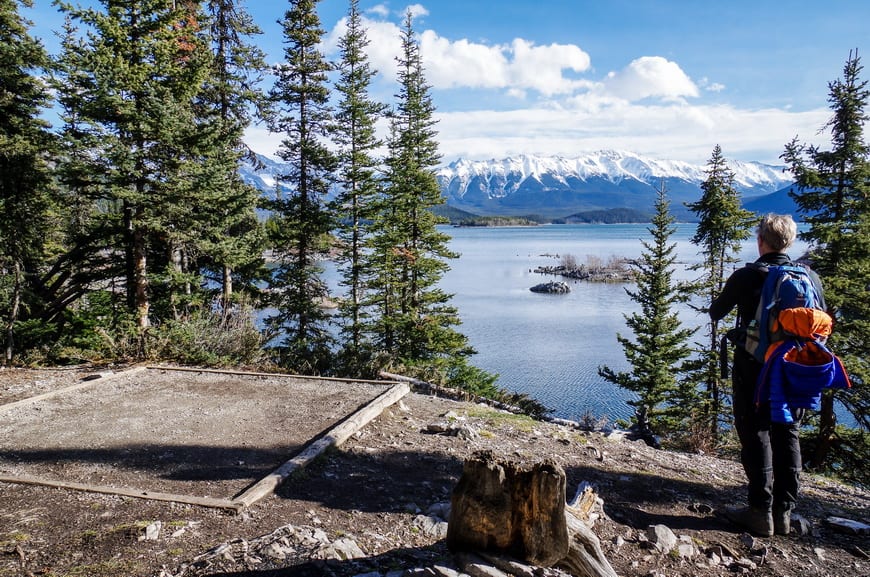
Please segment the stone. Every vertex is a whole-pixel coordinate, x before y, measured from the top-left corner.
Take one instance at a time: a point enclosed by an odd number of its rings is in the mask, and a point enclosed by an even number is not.
[[[791,520],[791,528],[792,532],[799,536],[803,536],[810,535],[813,530],[813,524],[807,519],[800,515],[792,513]]]
[[[566,294],[570,292],[570,288],[567,283],[559,281],[553,281],[545,283],[541,283],[530,288],[531,292],[551,294]]]
[[[666,554],[676,547],[678,540],[676,535],[667,526],[660,524],[652,525],[647,528],[647,535],[649,542],[655,550],[661,553]]]
[[[470,563],[462,567],[462,570],[471,577],[511,577],[510,575],[498,569],[487,564],[477,563]]]
[[[143,528],[142,532],[137,539],[140,541],[149,541],[158,540],[162,525],[162,521],[156,521],[149,524]]]
[[[431,568],[435,573],[439,577],[461,577],[461,574],[457,570],[439,565],[433,565]]]
[[[449,519],[450,509],[451,507],[450,502],[439,502],[431,505],[429,507],[426,511],[426,514],[430,516],[439,518],[445,521]]]
[[[866,535],[870,534],[870,525],[862,522],[835,516],[830,516],[825,519],[825,523],[837,531],[850,534],[861,535]]]
[[[688,559],[692,558],[696,556],[698,552],[696,548],[693,543],[679,542],[676,546],[675,550],[678,556],[678,557]]]
[[[448,528],[448,523],[437,517],[422,515],[417,515],[413,521],[413,525],[422,531],[426,535],[439,539],[446,537]]]
[[[261,553],[265,556],[271,559],[280,561],[286,559],[287,555],[286,548],[281,545],[277,543],[271,543],[263,549]]]
[[[326,548],[330,558],[342,560],[356,559],[365,557],[365,554],[354,540],[347,537],[341,537]]]
[[[495,567],[509,574],[514,577],[536,577],[536,568],[512,559],[486,554],[481,554],[482,558]]]

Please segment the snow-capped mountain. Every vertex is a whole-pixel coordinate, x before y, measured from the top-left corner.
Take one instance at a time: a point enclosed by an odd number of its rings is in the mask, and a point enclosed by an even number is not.
[[[459,160],[437,170],[437,177],[449,205],[481,214],[536,214],[547,217],[561,217],[582,211],[615,208],[630,208],[650,212],[655,198],[655,190],[663,181],[674,213],[679,216],[684,209],[683,203],[697,200],[701,195],[700,185],[706,178],[706,166],[671,160],[657,160],[629,152],[606,150],[570,157],[543,157],[526,155],[498,160],[479,161]],[[792,181],[781,167],[752,162],[731,161],[728,165],[735,175],[735,188],[740,191],[745,199],[773,193],[787,186]]]
[[[282,173],[285,169],[283,163],[258,154],[257,158],[262,167],[256,168],[249,163],[245,163],[239,171],[243,181],[257,188],[264,193],[273,196],[276,189],[277,181],[277,175]]]
[[[664,183],[673,213],[680,219],[690,216],[683,203],[696,201],[701,195],[700,185],[706,178],[707,166],[671,160],[659,160],[624,151],[604,150],[571,157],[552,157],[525,155],[497,160],[475,161],[461,159],[437,169],[436,175],[448,205],[482,215],[537,215],[548,218],[562,218],[583,211],[628,208],[647,213],[652,213],[657,188]],[[745,201],[775,193],[791,184],[791,179],[782,167],[753,162],[728,161],[728,165],[735,176],[735,188],[740,191]],[[282,163],[261,156],[264,168],[257,170],[247,167],[240,170],[244,179],[269,194],[274,194],[277,176],[283,169]]]

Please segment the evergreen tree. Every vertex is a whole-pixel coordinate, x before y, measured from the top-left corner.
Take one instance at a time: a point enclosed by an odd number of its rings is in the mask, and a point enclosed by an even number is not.
[[[402,31],[402,52],[398,60],[398,78],[400,86],[395,109],[390,116],[390,135],[385,178],[388,183],[372,235],[374,285],[377,319],[373,326],[375,344],[404,369],[431,380],[467,388],[491,388],[495,378],[469,365],[468,359],[474,352],[466,337],[453,328],[461,322],[456,308],[450,304],[451,297],[437,285],[449,267],[447,260],[458,257],[448,247],[449,237],[437,228],[438,219],[432,211],[433,207],[444,202],[434,172],[439,160],[435,130],[434,107],[424,75],[419,46],[415,40],[410,11]]]
[[[357,0],[351,0],[347,21],[347,31],[339,41],[341,53],[340,76],[336,89],[340,97],[336,113],[335,140],[339,146],[339,192],[334,204],[338,222],[339,252],[337,259],[342,278],[341,283],[347,291],[340,306],[344,352],[343,356],[347,371],[358,374],[368,363],[371,352],[365,337],[365,329],[369,316],[364,302],[370,273],[367,264],[368,253],[365,248],[381,188],[378,176],[379,162],[375,155],[383,143],[376,135],[376,124],[386,110],[385,105],[374,101],[368,96],[368,89],[376,73],[371,67],[365,52],[368,41],[361,20]]]
[[[719,145],[716,145],[707,164],[706,179],[701,185],[702,194],[698,202],[685,204],[698,218],[698,226],[691,242],[701,248],[702,261],[691,268],[702,271],[693,288],[703,304],[698,310],[707,313],[707,307],[721,291],[740,250],[742,242],[750,236],[754,214],[741,207],[740,193],[734,188],[734,173],[728,167]],[[707,343],[700,345],[701,364],[697,380],[705,385],[706,393],[698,415],[704,421],[712,439],[718,439],[719,421],[724,412],[720,365],[727,365],[727,358],[720,358],[719,342],[728,327],[720,327],[719,321],[710,321],[706,328]]]
[[[782,157],[796,178],[791,194],[803,219],[810,227],[801,237],[810,243],[813,267],[820,275],[824,284],[826,303],[835,320],[834,331],[828,343],[843,360],[852,378],[853,390],[829,392],[823,398],[815,452],[810,462],[819,468],[826,464],[837,433],[834,407],[835,395],[852,414],[861,428],[857,445],[844,447],[837,460],[847,459],[866,473],[870,447],[870,385],[870,309],[866,306],[870,299],[870,148],[864,139],[864,129],[869,117],[866,108],[870,97],[867,82],[860,78],[862,67],[857,52],[851,53],[843,69],[843,78],[829,83],[829,102],[834,114],[825,127],[831,131],[831,150],[825,150],[793,140],[787,144]]]
[[[29,311],[39,305],[29,300],[35,291],[27,289],[44,268],[45,244],[50,231],[51,183],[47,167],[47,153],[52,149],[53,141],[46,122],[39,117],[41,111],[49,102],[48,87],[35,75],[49,66],[48,57],[40,43],[28,34],[29,23],[20,16],[15,0],[0,0],[0,247],[0,289],[4,336],[4,364],[11,363],[15,349],[15,337]]]
[[[197,248],[203,256],[202,265],[214,271],[217,282],[221,288],[221,301],[225,309],[233,300],[236,279],[244,280],[248,290],[253,290],[252,281],[261,276],[263,243],[262,232],[255,213],[260,194],[257,188],[244,182],[239,173],[240,164],[244,161],[257,165],[256,155],[243,143],[244,130],[253,122],[252,113],[264,118],[267,112],[265,96],[258,86],[266,69],[265,56],[259,48],[246,42],[246,38],[262,33],[238,0],[208,0],[207,7],[209,17],[209,38],[213,53],[211,73],[197,99],[198,129],[207,133],[204,149],[200,151],[193,182],[203,199],[198,214],[202,229],[197,236]]]
[[[190,149],[195,150],[192,103],[208,70],[208,51],[203,49],[196,25],[200,18],[192,4],[165,0],[102,0],[102,9],[80,9],[64,3],[59,5],[69,18],[56,86],[64,105],[66,149],[60,171],[73,194],[86,196],[93,207],[91,228],[103,236],[104,247],[123,264],[127,306],[139,328],[149,327],[152,302],[152,270],[167,270],[190,237],[191,210],[197,199],[178,196],[190,193],[185,171],[190,165]],[[84,40],[75,40],[74,21],[86,27]],[[162,289],[170,301],[177,287],[168,282]]]
[[[327,146],[333,124],[326,76],[332,69],[318,48],[323,35],[314,0],[293,0],[282,21],[285,44],[285,62],[275,67],[276,82],[270,94],[277,108],[270,122],[272,131],[285,135],[278,154],[288,165],[288,172],[278,176],[279,187],[270,206],[274,214],[271,243],[281,261],[273,274],[271,287],[278,313],[268,319],[269,326],[286,334],[282,347],[283,363],[298,370],[320,372],[328,367],[331,338],[328,331],[328,318],[321,305],[328,292],[316,260],[327,251],[333,222],[324,200],[331,186],[337,159]]]
[[[686,301],[687,296],[673,280],[673,266],[676,260],[675,245],[669,241],[675,230],[663,183],[659,189],[653,218],[649,231],[653,241],[642,241],[644,251],[633,267],[636,274],[636,290],[625,289],[632,300],[640,305],[640,312],[625,315],[626,322],[635,338],[616,335],[633,370],[617,372],[606,366],[598,368],[599,375],[607,381],[635,393],[638,398],[628,403],[635,408],[634,424],[645,435],[667,434],[679,430],[683,416],[692,408],[682,404],[682,397],[687,396],[681,382],[688,368],[691,351],[688,341],[697,329],[682,328],[675,306]]]

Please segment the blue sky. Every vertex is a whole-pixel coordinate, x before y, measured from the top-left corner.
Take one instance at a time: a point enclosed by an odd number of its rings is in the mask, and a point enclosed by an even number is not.
[[[396,91],[394,72],[402,15],[411,8],[437,113],[440,149],[444,160],[501,158],[525,153],[570,156],[601,149],[624,149],[658,158],[704,163],[718,143],[727,158],[778,164],[784,145],[793,138],[826,146],[830,138],[818,132],[829,118],[828,82],[840,77],[850,50],[870,50],[870,3],[865,0],[794,1],[698,0],[432,0],[415,4],[359,0],[369,35],[371,64],[381,72],[372,89],[373,96],[390,104]],[[244,5],[265,32],[257,41],[274,64],[282,58],[280,20],[289,3],[275,0],[247,0]],[[324,52],[332,58],[347,9],[347,0],[323,0],[317,5],[325,35]],[[50,30],[59,28],[60,18],[49,0],[34,0],[34,9],[22,12],[39,25],[30,31],[54,51]],[[281,137],[256,126],[246,135],[249,143],[256,151],[273,156]],[[861,77],[870,78],[869,65]]]

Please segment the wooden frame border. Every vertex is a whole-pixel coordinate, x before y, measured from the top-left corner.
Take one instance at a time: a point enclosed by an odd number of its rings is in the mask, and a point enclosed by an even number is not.
[[[238,513],[271,494],[292,473],[306,466],[331,446],[339,446],[390,406],[398,401],[410,392],[409,384],[392,381],[372,381],[348,379],[322,379],[378,384],[393,384],[390,388],[350,415],[315,441],[307,445],[304,450],[231,499],[223,499],[156,492],[136,488],[103,486],[40,478],[27,475],[0,475],[0,482],[40,486],[161,501],[173,502],[227,510]],[[220,373],[242,376],[262,376],[321,380],[321,377],[268,373],[252,373],[183,367],[153,366],[138,366],[128,370],[89,380],[67,387],[0,406],[0,412],[13,408],[24,406],[68,392],[73,392],[113,379],[149,370],[172,370],[193,372]]]

